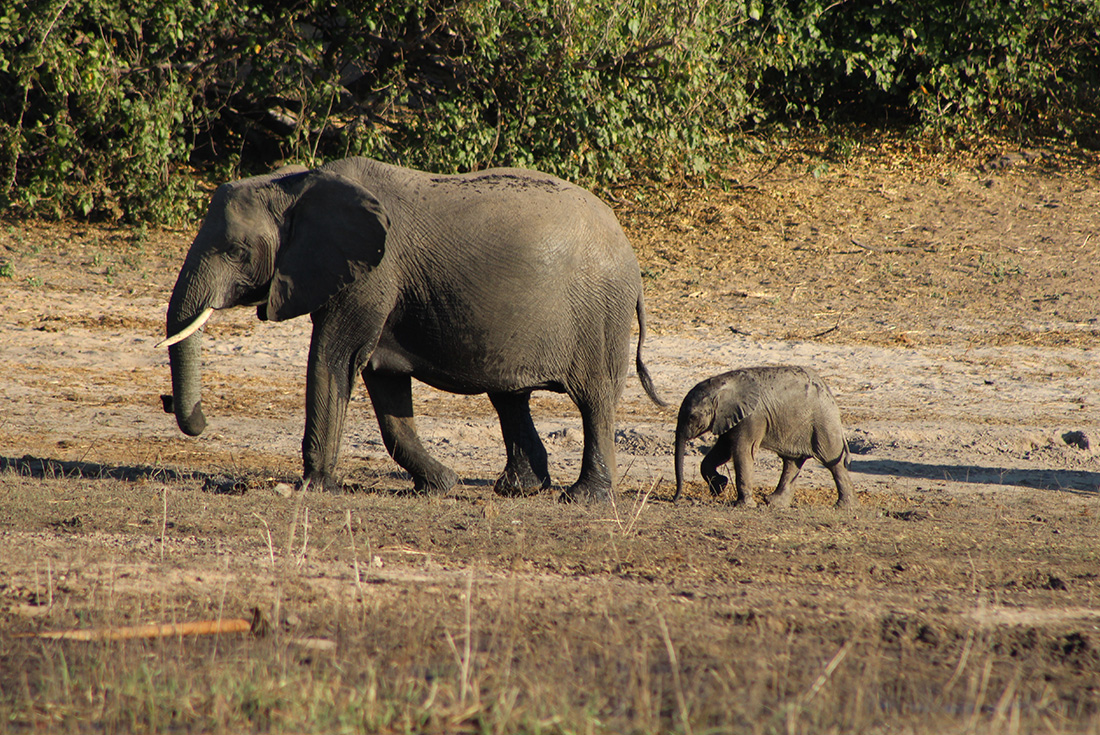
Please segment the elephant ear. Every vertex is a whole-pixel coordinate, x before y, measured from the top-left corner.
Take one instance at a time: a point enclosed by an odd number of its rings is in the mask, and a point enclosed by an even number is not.
[[[281,321],[316,311],[336,294],[379,264],[384,254],[389,221],[381,202],[369,191],[355,181],[331,172],[318,172],[305,183],[297,200],[287,212],[283,225],[283,243],[278,252],[268,296],[267,319]]]
[[[716,395],[715,418],[712,430],[714,434],[720,435],[732,429],[761,407],[763,392],[757,381],[749,374],[741,374],[733,377]]]

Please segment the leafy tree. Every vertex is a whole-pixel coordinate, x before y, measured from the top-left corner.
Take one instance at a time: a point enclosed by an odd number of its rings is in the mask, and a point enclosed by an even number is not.
[[[1039,3],[865,0],[368,0],[32,0],[0,6],[0,201],[10,213],[166,221],[190,216],[202,203],[197,184],[265,170],[283,159],[309,163],[357,153],[442,172],[498,165],[535,166],[590,185],[636,175],[699,174],[731,152],[745,132],[771,125],[817,125],[844,120],[897,124],[953,135],[984,133],[1018,137],[1053,136],[1093,146],[1100,144],[1100,4],[1093,0],[1045,0]]]

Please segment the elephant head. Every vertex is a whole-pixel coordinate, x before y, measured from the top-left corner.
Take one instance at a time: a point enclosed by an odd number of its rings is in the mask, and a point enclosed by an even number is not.
[[[679,411],[674,443],[674,469],[676,488],[673,500],[678,500],[683,486],[683,465],[688,443],[709,431],[721,435],[740,423],[760,405],[761,393],[755,380],[742,373],[730,373],[717,376],[700,382],[690,390],[683,400]]]
[[[225,184],[216,191],[198,233],[191,246],[171,294],[166,321],[167,338],[156,346],[169,346],[173,393],[172,407],[181,431],[194,437],[207,426],[201,405],[200,364],[200,329],[214,311],[239,306],[256,306],[258,318],[279,321],[309,313],[323,306],[333,295],[374,268],[383,256],[389,220],[380,202],[366,188],[350,178],[329,171],[297,169]]]

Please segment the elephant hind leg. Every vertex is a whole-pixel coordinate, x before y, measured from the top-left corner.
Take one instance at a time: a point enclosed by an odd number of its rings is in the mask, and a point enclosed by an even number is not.
[[[417,434],[413,414],[410,377],[406,375],[384,375],[365,369],[363,377],[375,411],[383,441],[390,456],[414,478],[414,491],[421,493],[444,493],[459,483],[459,478],[455,472],[430,456],[423,446]]]
[[[849,470],[841,459],[831,465],[827,465],[834,479],[838,492],[838,498],[836,503],[836,507],[841,508],[853,508],[857,507],[859,503],[854,489]]]
[[[793,494],[792,486],[807,458],[803,457],[792,458],[788,457],[781,457],[783,465],[779,482],[775,491],[764,500],[770,506],[780,508],[789,508]]]
[[[494,489],[497,494],[508,496],[527,496],[549,487],[551,483],[548,467],[546,450],[534,426],[529,407],[530,392],[517,393],[491,393],[489,397],[498,414],[507,455],[506,467],[496,481]]]
[[[588,400],[573,398],[581,413],[584,441],[581,472],[577,481],[559,497],[562,502],[584,501],[588,502],[608,500],[613,489],[615,468],[614,417],[616,401],[607,399]]]

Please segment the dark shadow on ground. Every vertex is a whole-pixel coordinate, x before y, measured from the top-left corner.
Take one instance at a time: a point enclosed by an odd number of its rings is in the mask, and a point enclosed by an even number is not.
[[[10,471],[22,476],[38,478],[65,479],[114,479],[134,482],[148,480],[165,482],[182,480],[203,479],[206,475],[194,472],[177,470],[165,467],[109,465],[92,462],[69,461],[25,455],[20,458],[0,457],[0,471]]]
[[[0,457],[0,472],[9,471],[21,476],[45,479],[88,479],[97,480],[108,479],[132,482],[202,482],[202,491],[218,494],[240,495],[252,490],[273,486],[277,481],[267,476],[245,473],[230,475],[222,473],[208,473],[160,466],[112,465],[93,462],[62,460],[25,455],[20,458]]]
[[[891,475],[903,477],[915,477],[923,479],[1025,487],[1085,494],[1100,494],[1100,472],[1069,470],[1042,470],[1016,469],[962,465],[927,464],[892,460],[853,460],[850,468],[852,472],[873,475]]]
[[[216,472],[212,473],[163,467],[112,465],[90,462],[62,460],[25,455],[20,458],[0,457],[0,472],[10,471],[21,476],[48,479],[111,479],[132,482],[146,481],[165,482],[198,481],[202,483],[202,491],[218,494],[241,495],[254,490],[269,489],[278,485],[299,489],[300,477],[273,478],[266,474],[244,472],[229,474]],[[400,469],[367,476],[357,473],[343,482],[342,490],[347,493],[415,495],[411,476]],[[472,478],[462,480],[461,484],[446,495],[458,494],[463,487],[492,487],[495,481]]]

